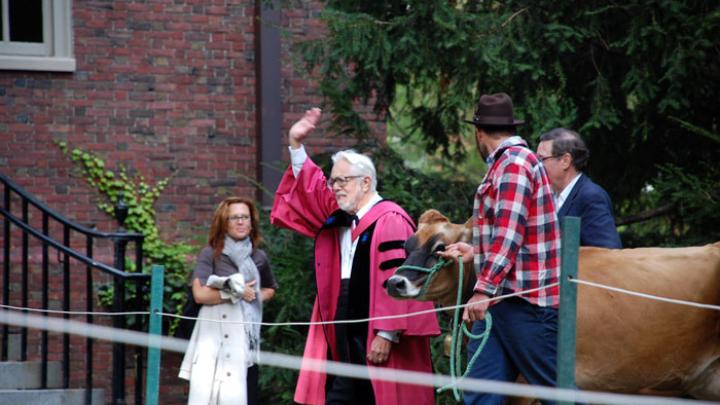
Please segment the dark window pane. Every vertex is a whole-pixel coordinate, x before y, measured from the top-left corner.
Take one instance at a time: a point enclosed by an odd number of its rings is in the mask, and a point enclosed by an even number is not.
[[[0,4],[0,40],[4,40],[3,35],[4,30],[3,29],[3,9]]]
[[[42,0],[9,0],[9,15],[10,41],[25,42],[32,42],[43,43],[42,13]]]

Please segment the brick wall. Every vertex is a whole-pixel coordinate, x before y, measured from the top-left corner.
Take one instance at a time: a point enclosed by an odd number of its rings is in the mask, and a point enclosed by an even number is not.
[[[60,140],[97,154],[114,170],[122,163],[132,172],[142,174],[152,183],[171,175],[175,176],[157,203],[158,218],[165,238],[187,237],[204,228],[213,207],[224,196],[235,194],[255,194],[254,187],[240,176],[255,178],[258,164],[256,131],[254,3],[246,1],[188,1],[181,2],[85,1],[72,3],[77,71],[72,73],[0,71],[0,166],[3,172],[62,214],[78,221],[95,223],[100,230],[109,231],[116,228],[114,221],[95,209],[96,195],[73,170],[73,165],[53,143]],[[283,132],[309,107],[322,103],[312,80],[296,72],[295,57],[292,53],[292,42],[323,34],[318,17],[319,2],[303,2],[282,13],[282,80]],[[320,132],[308,142],[313,152],[352,146],[354,140],[323,136]],[[285,144],[284,133],[277,136],[278,148]]]
[[[60,214],[84,224],[95,224],[100,231],[114,231],[117,223],[96,208],[99,196],[87,185],[55,143],[59,140],[99,155],[113,171],[124,165],[132,173],[142,174],[151,185],[170,175],[174,176],[156,204],[162,239],[195,243],[203,241],[212,211],[219,200],[229,195],[256,195],[256,189],[242,177],[255,178],[259,167],[256,126],[255,2],[240,0],[155,0],[151,2],[86,0],[73,2],[74,52],[78,69],[72,73],[0,71],[0,170]],[[323,35],[323,28],[318,16],[321,2],[295,2],[282,11],[281,26],[283,133],[277,135],[277,144],[265,146],[285,149],[287,128],[309,107],[323,103],[311,78],[298,73],[292,42]],[[177,373],[178,355],[166,355],[164,361],[162,393],[168,396],[162,403],[184,403],[185,382],[173,377]],[[353,146],[353,139],[337,139],[321,130],[307,141],[311,153]],[[384,124],[374,123],[379,139],[383,140]]]

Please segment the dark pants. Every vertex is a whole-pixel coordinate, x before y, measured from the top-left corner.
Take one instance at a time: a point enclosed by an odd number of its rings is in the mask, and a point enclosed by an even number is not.
[[[259,405],[258,390],[258,383],[259,373],[258,366],[259,365],[255,364],[247,369],[247,380],[246,378],[247,385],[247,405]]]
[[[490,336],[484,349],[475,362],[468,376],[475,378],[514,382],[520,372],[531,385],[556,386],[557,333],[558,317],[558,309],[538,307],[520,298],[509,298],[489,308],[493,322]],[[502,404],[505,398],[501,395],[466,391],[464,395],[465,404]],[[468,359],[474,354],[478,347],[480,339],[468,342]],[[485,330],[485,320],[473,323],[473,334],[479,334]],[[542,401],[548,404],[553,402]]]
[[[373,389],[369,379],[360,379],[328,375],[326,399],[326,405],[350,404],[355,405],[371,405],[375,404]],[[360,365],[367,365],[366,355],[367,323],[355,323],[353,324],[336,324],[335,329],[338,354],[340,361]],[[336,316],[336,320],[348,319],[348,280],[342,280]]]

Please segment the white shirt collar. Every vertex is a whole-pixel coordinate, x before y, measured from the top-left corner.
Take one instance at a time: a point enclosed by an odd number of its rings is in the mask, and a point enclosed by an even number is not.
[[[358,219],[362,219],[363,216],[377,203],[382,200],[382,198],[376,191],[373,196],[370,199],[364,206],[360,208],[356,214],[358,218]]]
[[[571,192],[574,186],[579,179],[582,173],[578,173],[564,189],[561,193],[555,196],[556,212],[559,212],[561,208]]]
[[[351,237],[351,226],[340,228],[341,263],[341,278],[346,279],[351,276],[352,264],[355,252],[359,238],[353,241]],[[360,219],[378,202],[382,200],[382,199],[376,191],[369,201],[362,207],[358,211],[356,215]]]

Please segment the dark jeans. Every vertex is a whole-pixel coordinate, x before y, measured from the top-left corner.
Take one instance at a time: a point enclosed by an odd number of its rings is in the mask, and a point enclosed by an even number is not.
[[[515,382],[520,372],[532,385],[556,386],[557,333],[558,323],[558,309],[538,307],[520,298],[513,297],[502,301],[489,309],[493,319],[492,329],[487,344],[469,372],[470,377],[483,379]],[[466,391],[464,395],[464,403],[473,405],[502,404],[505,398],[501,395]],[[471,340],[468,345],[468,359],[474,354],[478,347],[480,340]],[[485,330],[485,320],[473,323],[473,334],[479,334]],[[544,405],[552,402],[543,401]]]

